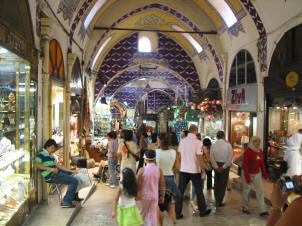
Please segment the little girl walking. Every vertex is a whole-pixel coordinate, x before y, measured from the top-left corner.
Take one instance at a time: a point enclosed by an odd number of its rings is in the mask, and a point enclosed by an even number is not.
[[[144,223],[141,216],[140,215],[137,207],[136,204],[135,197],[136,199],[138,189],[135,176],[133,170],[129,168],[124,168],[122,172],[122,181],[119,187],[114,201],[112,213],[112,218],[115,218],[118,211],[118,222],[120,226],[139,226],[143,224]]]
[[[155,161],[156,160],[155,155],[155,151],[147,150],[144,155],[144,160],[147,165],[143,168],[139,169],[137,177],[138,187],[138,200],[139,198],[138,204],[139,210],[143,219],[145,222],[145,226],[157,226],[157,212],[158,202],[163,204],[165,195],[165,183],[162,171],[159,167],[156,166]],[[159,186],[159,181],[161,186],[161,196],[162,197],[158,198],[159,194],[158,190]]]

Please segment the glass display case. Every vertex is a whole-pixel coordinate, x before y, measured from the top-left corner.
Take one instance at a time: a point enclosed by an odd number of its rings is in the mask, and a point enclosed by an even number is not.
[[[107,135],[111,130],[111,123],[110,125],[111,120],[110,105],[108,104],[102,104],[101,102],[97,102],[94,108],[94,134],[97,136],[106,137]]]
[[[21,205],[28,199],[32,177],[31,170],[32,170],[30,157],[36,148],[35,136],[35,104],[36,84],[31,80],[30,73],[30,66],[28,62],[0,46],[0,225],[5,225],[18,210]]]

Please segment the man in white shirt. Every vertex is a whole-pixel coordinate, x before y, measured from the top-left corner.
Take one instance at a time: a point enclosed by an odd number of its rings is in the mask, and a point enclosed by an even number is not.
[[[223,131],[218,131],[216,137],[217,135],[217,141],[211,146],[210,153],[210,158],[212,166],[213,167],[215,171],[214,184],[214,194],[216,202],[216,207],[221,207],[225,205],[226,204],[222,203],[225,193],[228,180],[229,176],[229,172],[232,161],[233,154],[232,147],[226,140],[225,142],[225,135]]]
[[[178,147],[178,151],[180,154],[181,163],[181,167],[179,175],[179,189],[181,194],[180,197],[176,197],[176,205],[175,210],[176,214],[176,218],[179,219],[183,217],[182,212],[183,202],[183,198],[184,192],[189,181],[191,180],[195,188],[197,195],[198,202],[198,206],[200,213],[200,217],[203,217],[209,214],[211,210],[207,208],[204,196],[202,189],[201,179],[201,169],[203,173],[206,176],[205,172],[201,149],[202,145],[201,141],[197,139],[196,135],[198,131],[196,125],[192,124],[189,129],[188,137],[183,138],[180,142]],[[207,178],[204,176],[204,180]]]

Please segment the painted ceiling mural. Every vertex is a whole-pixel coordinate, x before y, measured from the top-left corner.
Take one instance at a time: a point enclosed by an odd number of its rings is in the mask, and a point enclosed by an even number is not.
[[[164,64],[163,66],[176,73],[157,71],[149,73],[143,73],[147,76],[157,77],[162,76],[172,84],[184,89],[187,83],[191,86],[184,90],[195,92],[200,89],[199,78],[192,60],[182,48],[173,40],[164,35],[159,33],[158,38],[158,54],[153,54],[146,56],[150,62],[160,62]],[[137,46],[138,34],[136,33],[122,40],[111,49],[103,61],[98,73],[98,77],[95,83],[95,99],[97,99],[102,88],[103,88],[104,82],[108,82],[110,79],[115,78],[109,82],[104,92],[106,96],[114,95],[115,90],[124,84],[132,80],[141,76],[140,72],[129,72],[125,71],[114,78],[116,74],[123,71],[129,67],[137,65],[135,61],[138,51]],[[181,78],[177,76],[178,74]]]

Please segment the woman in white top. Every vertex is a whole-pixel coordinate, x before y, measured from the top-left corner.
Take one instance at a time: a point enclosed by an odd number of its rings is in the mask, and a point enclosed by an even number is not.
[[[125,168],[127,167],[133,170],[135,174],[136,170],[136,159],[134,158],[134,154],[135,156],[139,156],[139,151],[138,151],[136,143],[133,142],[132,139],[133,134],[131,130],[124,130],[124,141],[119,144],[118,153],[118,159],[121,163],[121,171]]]
[[[287,148],[286,152],[284,156],[284,161],[286,161],[288,166],[288,169],[286,174],[289,176],[300,175],[302,175],[302,157],[301,153],[302,141],[302,134],[298,133],[295,133],[289,138],[287,144]]]
[[[163,225],[163,219],[164,215],[162,211],[167,210],[173,222],[176,223],[175,209],[174,205],[171,201],[172,196],[179,196],[180,194],[179,190],[175,183],[174,174],[174,169],[179,169],[180,164],[178,156],[174,149],[170,149],[171,139],[170,134],[164,133],[159,135],[159,139],[160,149],[156,149],[156,161],[157,165],[163,172],[164,177],[166,186],[166,191],[165,200],[164,204],[160,204],[159,207],[160,211],[159,212],[159,221],[160,225]]]

